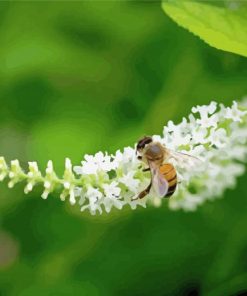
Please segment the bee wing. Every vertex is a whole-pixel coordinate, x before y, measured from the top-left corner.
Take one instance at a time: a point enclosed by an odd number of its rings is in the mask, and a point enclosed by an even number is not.
[[[152,177],[152,186],[155,192],[159,197],[163,197],[167,194],[169,187],[169,185],[167,181],[160,172],[159,169],[159,167],[151,163],[149,163],[150,168]]]
[[[202,160],[196,157],[185,153],[173,151],[174,150],[167,149],[169,153],[169,157],[174,159],[179,162],[185,162],[189,163],[193,165],[200,165],[202,162]]]

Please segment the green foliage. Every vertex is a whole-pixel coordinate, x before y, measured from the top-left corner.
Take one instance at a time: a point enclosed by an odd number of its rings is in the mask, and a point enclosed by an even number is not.
[[[218,7],[214,5],[204,4],[192,1],[170,0],[172,1],[164,1],[162,5],[165,12],[176,22],[181,26],[198,36],[208,44],[218,49],[235,53],[240,55],[247,56],[247,9],[242,3],[235,3],[236,7],[232,9],[224,7]]]

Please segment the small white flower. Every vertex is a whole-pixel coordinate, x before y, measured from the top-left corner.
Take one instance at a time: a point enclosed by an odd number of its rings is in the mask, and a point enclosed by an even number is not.
[[[215,145],[216,147],[220,148],[224,147],[227,143],[228,142],[226,130],[222,128],[215,130],[214,129],[212,130],[208,139],[211,145]]]
[[[209,117],[208,116],[204,116],[199,119],[197,119],[197,123],[205,128],[213,127],[216,128],[218,123],[218,117],[217,115],[213,115]]]
[[[118,183],[115,181],[111,182],[113,183],[107,184],[103,184],[103,186],[104,192],[106,197],[111,197],[109,198],[115,197],[113,198],[119,197],[121,190],[118,186]]]
[[[82,161],[82,166],[80,170],[77,166],[75,170],[79,173],[84,174],[97,174],[98,171],[110,171],[112,168],[111,157],[108,155],[107,154],[105,155],[101,152],[99,152],[94,155],[96,156],[89,155],[85,155],[85,161]]]
[[[18,160],[13,160],[12,162],[11,160],[11,165],[9,173],[9,178],[11,179],[8,184],[8,187],[11,188],[17,183],[20,182],[25,179],[25,175],[22,169],[21,168]]]
[[[119,209],[123,208],[124,202],[119,200],[121,190],[118,186],[118,183],[115,181],[111,182],[113,183],[107,184],[103,184],[103,187],[105,196],[103,201],[104,207],[105,205],[106,212],[110,212],[110,211],[112,207],[113,206]]]
[[[44,187],[47,189],[50,189],[51,187],[51,183],[49,181],[45,181],[44,183]]]
[[[126,174],[125,174],[117,180],[121,183],[124,184],[125,184],[130,191],[136,194],[137,192],[138,194],[139,185],[141,181],[138,179],[134,177],[135,173],[134,171],[130,171]]]
[[[65,162],[65,169],[63,177],[63,185],[64,189],[60,195],[60,199],[64,201],[65,200],[67,196],[69,196],[69,200],[72,206],[73,205],[76,203],[75,194],[75,186],[74,184],[75,180],[76,180],[72,170],[72,164],[70,159],[66,157]]]
[[[213,101],[208,105],[205,105],[193,107],[192,110],[193,113],[199,113],[202,119],[203,116],[204,117],[208,117],[206,116],[211,115],[216,111],[217,107],[217,103]]]
[[[44,186],[45,190],[43,192],[41,196],[43,199],[47,199],[48,196],[54,189],[56,187],[58,178],[57,177],[53,167],[53,163],[50,159],[47,164],[46,173],[46,174],[43,181],[44,182]]]
[[[112,164],[113,168],[117,170],[121,175],[121,173],[125,174],[129,172],[129,171],[136,170],[140,162],[137,159],[135,149],[130,147],[125,147],[123,153],[118,150],[116,153],[116,155],[112,155]]]
[[[11,179],[15,177],[15,173],[14,172],[10,172],[9,175],[10,180]]]
[[[196,120],[197,124],[198,124],[205,128],[213,127],[216,128],[218,123],[219,119],[217,114],[212,114],[216,111],[217,105],[217,103],[215,102],[211,102],[208,106],[206,105],[194,107],[192,108],[192,112],[195,113],[199,113],[201,118]]]
[[[73,169],[76,174],[81,175],[83,174],[83,171],[81,166],[74,166],[74,168]]]
[[[52,174],[53,172],[53,165],[51,159],[48,163],[46,170],[47,175],[48,174]]]
[[[103,195],[99,190],[99,189],[94,188],[90,186],[89,185],[88,191],[87,189],[86,195],[89,201],[89,204],[81,207],[81,211],[83,211],[88,208],[91,214],[94,215],[95,215],[98,210],[101,215],[102,211],[100,204],[100,201]]]
[[[193,144],[203,144],[207,143],[208,139],[206,137],[208,132],[207,128],[203,126],[199,126],[199,127],[192,130],[192,133],[191,140]]]
[[[43,180],[41,174],[41,172],[39,171],[37,162],[29,162],[29,171],[27,175],[27,184],[25,188],[24,189],[24,193],[26,194],[32,191],[32,190],[36,183],[41,181]]]
[[[243,116],[247,114],[247,111],[241,111],[238,107],[238,105],[236,101],[234,101],[232,107],[227,107],[226,110],[225,118],[230,119],[231,119],[235,122],[242,122],[242,120]]]

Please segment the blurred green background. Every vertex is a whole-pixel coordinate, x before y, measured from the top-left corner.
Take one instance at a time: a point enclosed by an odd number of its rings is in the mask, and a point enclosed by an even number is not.
[[[54,161],[56,171],[62,174],[65,157],[70,157],[74,164],[79,164],[85,153],[94,153],[100,150],[112,152],[132,144],[144,134],[159,134],[168,120],[178,121],[188,114],[193,105],[209,103],[212,99],[229,105],[233,99],[239,99],[247,94],[247,58],[213,49],[171,21],[162,11],[159,2],[122,1],[114,2],[93,1],[81,2],[11,2],[0,2],[0,153],[9,160],[18,158],[24,167],[27,161],[37,160],[43,170],[49,158]],[[60,201],[56,193],[44,201],[40,197],[43,188],[37,188],[27,196],[23,194],[23,183],[10,190],[5,184],[0,184],[0,295],[101,295],[232,295],[243,295],[247,290],[247,230],[246,175],[239,179],[237,188],[226,192],[223,199],[207,203],[194,213],[174,212],[169,211],[165,202],[161,208],[112,210],[111,214],[93,217],[86,213],[80,213],[79,208]]]

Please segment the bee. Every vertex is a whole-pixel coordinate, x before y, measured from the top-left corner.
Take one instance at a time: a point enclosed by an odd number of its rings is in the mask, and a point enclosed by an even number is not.
[[[147,164],[149,168],[147,168],[142,171],[151,171],[151,179],[150,183],[146,189],[139,193],[137,197],[132,200],[140,199],[144,198],[150,191],[152,187],[155,192],[159,197],[163,197],[167,198],[173,195],[176,190],[178,182],[177,172],[173,164],[168,162],[171,157],[178,161],[181,160],[187,160],[192,161],[195,165],[199,159],[190,155],[178,152],[173,151],[167,148],[159,142],[154,142],[151,136],[146,136],[137,142],[136,150],[137,158]]]

